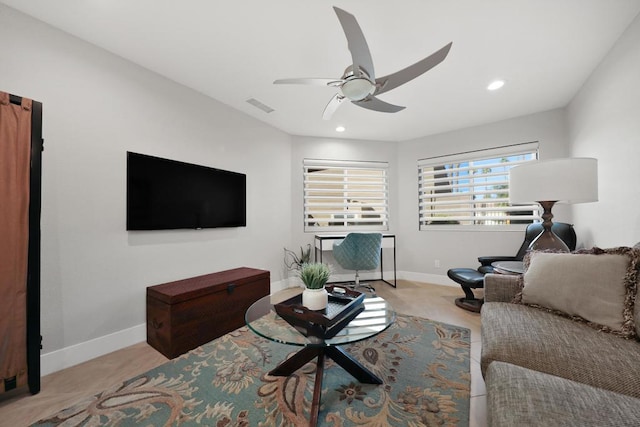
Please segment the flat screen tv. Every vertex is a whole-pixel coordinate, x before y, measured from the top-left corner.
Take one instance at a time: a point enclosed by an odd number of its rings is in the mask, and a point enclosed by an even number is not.
[[[228,171],[151,156],[127,151],[127,230],[195,229],[246,226],[246,174]]]

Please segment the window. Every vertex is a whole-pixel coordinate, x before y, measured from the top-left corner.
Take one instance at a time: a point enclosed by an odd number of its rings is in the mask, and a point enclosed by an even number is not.
[[[509,169],[513,166],[538,159],[538,142],[515,145],[420,160],[418,164],[419,180],[419,223],[422,230],[444,225],[479,225],[486,226],[530,223],[534,220],[539,220],[538,204],[510,206],[509,201]]]
[[[388,230],[388,162],[378,162],[338,161],[305,159],[303,164],[304,168],[304,231],[339,231],[356,229],[361,230]]]

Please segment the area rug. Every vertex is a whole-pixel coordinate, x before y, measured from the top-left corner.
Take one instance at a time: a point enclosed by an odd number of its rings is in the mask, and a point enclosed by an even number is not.
[[[300,348],[265,340],[243,327],[156,368],[86,399],[67,409],[34,424],[38,426],[217,426],[308,426],[316,363],[309,363],[289,377],[271,377],[268,372]],[[346,346],[346,350],[385,382],[381,385],[361,384],[330,359],[326,363],[318,425],[339,427],[348,426],[467,426],[469,421],[470,373],[470,333],[468,329],[411,316],[398,315],[395,324],[375,337]]]

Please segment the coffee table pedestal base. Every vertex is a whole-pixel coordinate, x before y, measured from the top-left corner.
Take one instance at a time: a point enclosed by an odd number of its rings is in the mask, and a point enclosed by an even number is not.
[[[317,357],[317,365],[310,419],[310,426],[314,427],[317,425],[320,402],[324,368],[324,359],[327,357],[333,360],[361,383],[374,384],[382,384],[382,380],[361,364],[355,359],[339,347],[335,346],[321,346],[317,347],[306,347],[274,368],[269,374],[273,376],[288,376],[312,360]]]

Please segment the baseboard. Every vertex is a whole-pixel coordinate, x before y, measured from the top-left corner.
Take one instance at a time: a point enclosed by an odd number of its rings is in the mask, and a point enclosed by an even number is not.
[[[41,375],[46,375],[87,361],[123,348],[142,342],[146,341],[146,324],[142,324],[137,326],[130,328],[51,352],[41,355]],[[271,293],[275,293],[284,289],[295,286],[286,280],[276,281],[271,283]]]
[[[47,375],[129,346],[146,341],[146,323],[130,328],[41,355],[41,375]],[[450,286],[459,286],[446,276],[422,273],[398,271],[397,278],[407,280]],[[300,286],[299,277],[292,277],[271,283],[270,290],[272,294],[285,289]],[[353,274],[336,274],[331,277],[331,281],[348,281],[353,280]],[[363,273],[360,278],[364,280],[379,279],[380,273]],[[388,280],[393,280],[393,271],[385,272],[384,277]]]
[[[294,277],[290,277],[276,282],[271,282],[270,289],[271,294],[274,294],[278,292],[289,288],[295,287],[299,286],[298,285],[296,281],[300,279],[298,279]]]
[[[41,375],[45,375],[76,365],[123,348],[142,342],[146,340],[146,323],[133,327],[58,350],[41,355]]]
[[[425,273],[419,273],[404,271],[397,271],[397,280],[406,280],[455,287],[460,286],[445,275],[441,275]],[[284,289],[301,286],[301,280],[294,276],[280,281],[271,283],[271,292],[274,293]],[[335,282],[339,283],[353,281],[354,277],[354,273],[345,273],[337,274],[335,273],[331,275],[329,282],[331,283]],[[360,274],[360,280],[380,280],[380,271],[374,272],[364,272]],[[384,279],[393,283],[394,275],[394,271],[384,271]]]

